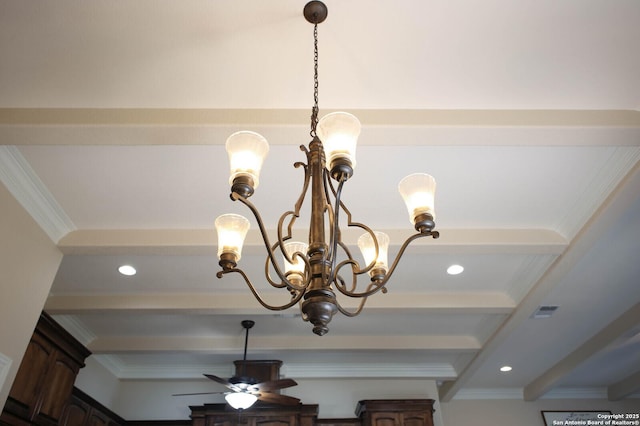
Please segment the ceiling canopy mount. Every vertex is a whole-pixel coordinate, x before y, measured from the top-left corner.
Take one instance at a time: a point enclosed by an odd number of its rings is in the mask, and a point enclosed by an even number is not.
[[[328,10],[326,6],[323,2],[319,1],[311,1],[305,5],[303,12],[305,18],[309,23],[316,24],[322,23],[326,18],[328,14]]]

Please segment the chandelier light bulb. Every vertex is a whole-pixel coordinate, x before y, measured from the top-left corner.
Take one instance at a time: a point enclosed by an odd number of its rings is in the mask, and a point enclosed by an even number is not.
[[[356,165],[356,148],[357,142],[361,129],[361,125],[358,119],[354,115],[344,112],[335,112],[324,116],[319,120],[317,128],[317,134],[323,145],[326,157],[326,168],[331,172],[338,164],[347,163],[352,170]]]
[[[383,271],[382,276],[388,271],[388,248],[390,240],[388,235],[378,231],[374,232],[376,240],[378,241],[378,252],[376,258],[376,249],[374,241],[370,233],[365,233],[360,236],[357,242],[365,261],[365,265],[369,265],[375,262],[375,264],[369,273],[373,277],[379,274],[381,269]]]
[[[433,221],[435,218],[434,201],[436,185],[435,179],[430,175],[423,173],[416,173],[407,176],[401,180],[398,186],[399,191],[404,200],[410,217],[411,223],[415,224],[416,220],[422,215],[427,214],[431,216]]]
[[[269,151],[269,146],[267,141],[264,137],[257,133],[249,131],[241,131],[235,133],[228,137],[225,146],[228,154],[230,166],[230,184],[235,190],[234,185],[239,181],[248,186],[247,193],[240,191],[241,195],[248,197],[259,184],[259,176],[263,162]]]
[[[220,259],[224,253],[234,256],[235,262],[240,261],[243,243],[250,226],[250,222],[243,216],[235,214],[225,214],[218,217],[215,221],[215,225],[218,236],[218,249],[217,254]]]
[[[284,250],[293,262],[291,263],[283,256],[284,259],[285,271],[288,275],[290,280],[293,282],[295,281],[302,282],[304,278],[305,264],[303,260],[298,256],[294,256],[294,253],[298,252],[305,256],[306,256],[308,248],[308,244],[301,242],[292,241],[284,244]]]

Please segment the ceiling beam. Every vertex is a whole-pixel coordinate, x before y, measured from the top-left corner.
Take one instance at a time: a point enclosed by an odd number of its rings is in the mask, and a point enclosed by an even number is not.
[[[599,332],[545,372],[526,386],[523,391],[524,401],[535,401],[551,389],[555,384],[581,364],[613,343],[621,336],[640,323],[640,302],[635,305],[605,327]]]
[[[156,108],[0,108],[0,126],[56,126],[65,125],[88,126],[136,126],[144,124],[156,126],[176,125],[191,126],[240,124],[264,124],[276,126],[294,125],[307,122],[309,111],[304,109],[198,109]],[[447,126],[486,126],[509,127],[513,126],[552,127],[563,126],[574,127],[578,126],[621,127],[640,128],[640,111],[626,110],[541,110],[405,109],[358,109],[351,112],[371,125],[411,126],[416,125]]]
[[[65,255],[128,254],[150,255],[157,254],[192,255],[215,255],[217,244],[216,231],[212,229],[184,229],[78,230],[72,231],[59,240],[58,247]],[[568,244],[565,238],[553,230],[540,229],[446,229],[441,231],[441,236],[436,245],[429,239],[418,239],[412,243],[412,253],[419,254],[443,253],[456,252],[488,254],[500,253],[523,254],[561,254]],[[243,254],[263,254],[264,244],[258,230],[250,230],[243,246]],[[342,236],[345,244],[355,246],[362,231],[343,230]],[[383,229],[390,237],[391,241],[403,241],[407,236],[407,230]],[[275,230],[269,230],[270,235],[276,235]],[[400,245],[392,243],[391,247]]]
[[[457,353],[480,350],[481,345],[475,337],[466,335],[450,336],[422,336],[409,335],[405,336],[391,335],[359,336],[346,336],[328,335],[319,340],[316,336],[309,333],[302,336],[295,336],[296,343],[293,349],[291,345],[292,336],[288,335],[281,336],[273,335],[266,337],[260,336],[251,338],[251,350],[255,352],[274,351],[301,352],[312,351],[317,354],[324,351],[347,350],[372,350],[397,351],[402,350],[447,351],[453,351]],[[94,354],[148,353],[173,351],[210,354],[211,353],[236,354],[242,342],[237,338],[202,336],[156,336],[152,337],[138,336],[115,336],[113,337],[98,337],[88,343],[87,347]]]
[[[608,387],[607,392],[608,399],[611,401],[617,401],[637,392],[640,391],[640,371],[637,372],[626,378]]]
[[[7,145],[69,145],[71,135],[80,139],[84,145],[174,145],[178,140],[195,145],[223,144],[227,136],[240,127],[251,127],[257,131],[277,127],[282,135],[296,136],[308,125],[308,109],[165,109],[27,108],[0,108],[0,141]],[[366,109],[352,111],[365,125],[389,129],[393,137],[411,145],[438,145],[446,141],[446,145],[492,145],[499,144],[517,146],[536,144],[543,138],[546,145],[601,145],[603,138],[613,145],[638,146],[640,139],[640,112],[628,110],[459,110],[395,109],[375,110]],[[402,127],[423,127],[423,138],[402,138]],[[363,138],[361,145],[380,145],[388,143],[389,137],[375,138]],[[497,141],[494,133],[497,128],[511,136]],[[288,144],[297,138],[282,137],[271,144]],[[577,133],[581,135],[577,138],[567,138]],[[555,128],[551,134],[548,128]]]
[[[247,291],[233,294],[209,293],[161,293],[98,295],[50,295],[43,309],[52,315],[76,315],[85,313],[108,312],[204,314],[256,315],[268,313]],[[390,293],[378,298],[371,298],[367,303],[367,311],[397,311],[408,312],[412,310],[418,312],[489,314],[506,315],[512,312],[516,303],[507,295],[498,292],[452,293],[415,294],[411,293]],[[355,305],[356,301],[349,299],[348,302]]]
[[[566,275],[604,234],[609,229],[601,224],[616,222],[640,196],[640,162],[638,162],[612,192],[586,223],[570,243],[566,251],[554,262],[523,299],[514,312],[488,340],[482,349],[459,375],[457,379],[443,383],[439,390],[440,401],[449,402],[455,395],[475,373],[516,329],[522,322],[526,321],[553,288],[557,286]]]
[[[414,379],[418,378],[435,380],[455,378],[456,372],[452,366],[446,363],[428,362],[416,364],[384,363],[336,363],[306,362],[304,363],[285,363],[280,370],[280,376],[298,379],[363,378],[382,378],[387,377],[393,379],[403,378]],[[236,372],[231,362],[221,363],[202,362],[198,363],[153,365],[129,362],[125,365],[116,356],[106,355],[98,355],[94,358],[120,380],[124,380],[191,379],[203,379],[203,372],[221,377],[229,377]]]

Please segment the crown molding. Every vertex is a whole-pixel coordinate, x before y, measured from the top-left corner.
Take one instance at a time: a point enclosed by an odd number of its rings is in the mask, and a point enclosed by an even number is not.
[[[53,242],[57,243],[63,236],[76,229],[73,223],[22,155],[17,147],[0,145],[0,179],[15,198],[40,226]]]
[[[76,339],[81,343],[86,346],[90,344],[97,336],[92,332],[80,321],[75,316],[69,315],[53,315],[54,320],[73,336]]]

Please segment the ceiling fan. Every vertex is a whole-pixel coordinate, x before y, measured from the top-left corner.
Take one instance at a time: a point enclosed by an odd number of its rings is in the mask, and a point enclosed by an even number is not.
[[[258,399],[267,403],[286,405],[296,405],[300,403],[300,399],[272,392],[282,389],[298,385],[293,379],[281,379],[268,381],[259,383],[255,378],[246,376],[246,361],[249,330],[256,324],[251,320],[244,320],[240,323],[245,330],[245,340],[243,361],[241,375],[232,377],[227,380],[216,376],[204,373],[204,376],[213,381],[227,387],[231,391],[223,392],[207,392],[175,394],[172,396],[198,395],[211,394],[225,394],[226,401],[235,409],[245,409],[251,407]]]

